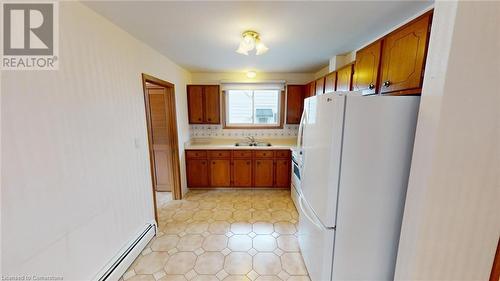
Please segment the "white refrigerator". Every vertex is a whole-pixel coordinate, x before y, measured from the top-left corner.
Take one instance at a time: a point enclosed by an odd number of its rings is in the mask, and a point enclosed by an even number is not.
[[[305,99],[304,110],[299,131],[299,147],[302,160],[300,189],[299,194],[299,244],[304,260],[312,281],[341,280],[392,280],[393,276],[411,160],[419,102],[419,96],[362,96],[351,93],[330,93]]]

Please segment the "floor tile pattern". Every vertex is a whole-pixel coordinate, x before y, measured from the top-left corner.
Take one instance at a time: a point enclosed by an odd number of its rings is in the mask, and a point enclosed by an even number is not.
[[[199,190],[189,192],[183,200],[172,201],[159,205],[159,226],[157,235],[141,253],[121,279],[125,281],[188,281],[220,281],[272,281],[277,280],[300,281],[310,281],[298,246],[297,235],[298,214],[287,190]]]

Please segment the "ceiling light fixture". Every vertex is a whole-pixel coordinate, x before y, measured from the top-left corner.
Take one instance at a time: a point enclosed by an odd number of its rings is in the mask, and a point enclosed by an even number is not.
[[[260,39],[260,35],[257,32],[249,30],[244,32],[243,31],[242,37],[243,37],[236,52],[240,54],[247,55],[249,51],[253,50],[255,47],[256,51],[256,55],[260,55],[266,53],[269,49],[262,43]]]
[[[248,71],[246,75],[247,77],[251,79],[256,77],[256,75],[257,75],[255,71]]]

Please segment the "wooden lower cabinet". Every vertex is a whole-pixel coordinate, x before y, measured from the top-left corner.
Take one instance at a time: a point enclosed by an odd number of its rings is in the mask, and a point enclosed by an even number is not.
[[[232,171],[233,181],[232,186],[239,187],[251,187],[252,185],[253,171],[252,166],[252,160],[251,158],[249,159],[234,159],[233,162],[233,167]]]
[[[270,159],[255,159],[254,162],[255,162],[254,167],[255,167],[254,178],[254,186],[257,187],[272,187],[274,184],[274,160]]]
[[[208,173],[208,160],[204,159],[188,159],[186,162],[187,186],[192,187],[204,187],[209,186]]]
[[[275,163],[275,186],[278,187],[289,187],[290,183],[291,171],[291,164],[289,160],[290,159],[277,159]]]
[[[186,150],[186,165],[187,181],[188,187],[198,188],[203,187],[268,187],[289,188],[291,177],[291,153],[287,150],[254,150]]]
[[[227,187],[231,186],[231,159],[210,159],[211,164],[210,169],[210,186],[219,187]]]

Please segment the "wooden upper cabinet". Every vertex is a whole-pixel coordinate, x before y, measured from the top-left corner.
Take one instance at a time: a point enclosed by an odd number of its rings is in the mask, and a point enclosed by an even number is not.
[[[353,79],[353,91],[361,91],[364,95],[375,94],[377,91],[377,83],[380,61],[381,52],[382,48],[382,42],[383,41],[379,40],[356,52],[356,58],[354,74]]]
[[[220,124],[220,102],[219,85],[208,85],[204,87],[204,91],[205,107],[204,105],[205,113],[205,123],[212,124]]]
[[[338,70],[337,71],[337,76],[336,91],[350,91],[352,88],[353,65],[354,64],[349,64],[349,65],[343,67]]]
[[[337,72],[332,72],[325,76],[324,91],[324,93],[329,93],[335,91],[335,87],[337,76]]]
[[[299,124],[302,112],[305,93],[305,85],[288,85],[287,88],[286,114],[286,124]]]
[[[316,94],[316,90],[315,81],[309,82],[306,86],[305,98],[313,96]]]
[[[188,105],[189,123],[192,124],[202,124],[204,121],[204,117],[203,110],[204,112],[203,91],[203,86],[195,85],[188,85],[187,88],[188,101]]]
[[[219,85],[188,85],[187,88],[188,104],[189,124],[220,124],[220,102]]]
[[[388,35],[384,40],[383,45],[381,75],[379,88],[381,93],[404,94],[413,94],[420,93],[423,79],[423,72],[424,68],[431,14],[427,13],[406,25]]]
[[[316,95],[320,95],[324,93],[324,87],[325,77],[323,77],[318,79],[317,79],[315,83],[315,93]]]

